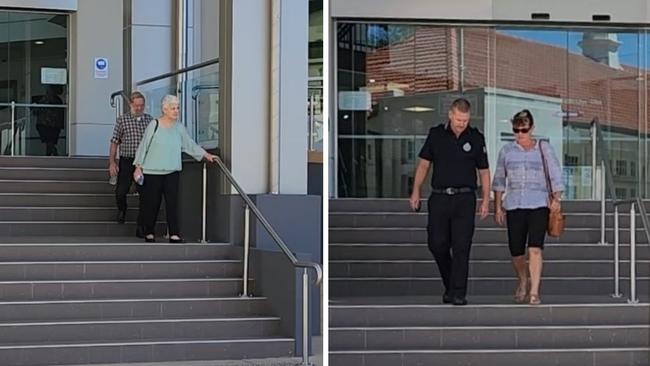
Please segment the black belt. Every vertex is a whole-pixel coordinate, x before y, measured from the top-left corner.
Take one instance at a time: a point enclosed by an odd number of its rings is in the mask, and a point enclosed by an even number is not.
[[[432,188],[431,191],[432,193],[439,194],[453,195],[461,193],[472,193],[476,190],[474,188],[466,187],[461,187],[457,188],[453,187],[449,187],[447,188],[442,189]]]

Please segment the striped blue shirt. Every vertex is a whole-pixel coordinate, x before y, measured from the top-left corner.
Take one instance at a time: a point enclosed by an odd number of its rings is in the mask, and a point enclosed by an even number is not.
[[[505,192],[503,206],[505,210],[524,209],[531,209],[548,206],[548,196],[549,196],[538,140],[533,149],[527,151],[515,142],[508,143],[500,150],[492,186],[493,191]],[[542,148],[549,172],[550,179],[553,192],[564,191],[564,186],[562,178],[562,169],[552,146],[547,141],[543,141]]]

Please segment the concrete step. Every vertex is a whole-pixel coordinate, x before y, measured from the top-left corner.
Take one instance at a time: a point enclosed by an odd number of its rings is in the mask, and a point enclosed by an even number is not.
[[[188,279],[177,278],[173,279],[139,279],[117,280],[62,280],[40,281],[0,281],[0,291],[3,301],[79,300],[84,299],[127,299],[207,297],[236,296],[241,292],[242,284],[242,278],[216,278],[204,279],[192,278]]]
[[[0,192],[0,206],[5,207],[97,207],[116,208],[115,193],[104,193],[100,194],[80,193],[12,193]],[[127,203],[129,207],[138,207],[138,196],[134,194],[127,195]]]
[[[408,243],[404,244],[392,243],[331,243],[329,247],[329,260],[421,260],[433,258],[427,245],[423,243]],[[577,243],[545,244],[543,255],[545,260],[610,260],[614,258],[614,245],[608,245]],[[470,258],[478,260],[507,260],[511,259],[508,245],[504,242],[499,243],[475,243],[471,245]],[[636,248],[637,259],[642,260],[650,259],[650,246],[640,243]],[[628,244],[621,244],[620,249],[621,259],[628,259],[630,252]]]
[[[121,299],[86,300],[30,301],[24,302],[16,301],[0,302],[0,322],[33,322],[57,320],[57,321],[135,319],[175,319],[201,317],[242,317],[248,315],[267,315],[271,311],[265,297],[230,297],[216,298],[206,297],[199,298]]]
[[[44,236],[48,237],[55,236],[81,236],[85,237],[96,236],[104,237],[111,236],[121,237],[130,236],[135,236],[136,228],[135,221],[130,221],[125,224],[119,224],[114,221],[58,221],[8,221],[0,222],[0,237],[29,236]],[[161,236],[166,233],[166,223],[158,222],[156,226],[156,235]]]
[[[375,326],[365,327],[338,327],[330,328],[330,348],[339,350],[427,349],[431,350],[504,349],[549,349],[590,347],[595,348],[628,348],[647,347],[650,343],[650,325],[645,324],[637,325],[571,325],[553,326],[545,325],[525,326],[521,325],[511,326],[405,326],[382,327]]]
[[[445,291],[439,276],[429,277],[329,277],[330,291],[330,296],[335,297],[368,296],[415,296],[437,294],[441,294]],[[555,277],[543,276],[540,288],[540,292],[543,298],[545,294],[552,295],[601,295],[605,296],[613,293],[614,282],[613,278],[601,276],[595,277],[584,276],[580,277]],[[518,283],[514,276],[505,276],[501,277],[468,277],[468,296],[479,295],[511,295]],[[637,293],[644,294],[650,292],[650,277],[637,277]],[[629,278],[621,276],[621,291],[625,294],[629,294]]]
[[[618,325],[650,324],[650,305],[646,302],[635,304],[627,304],[624,299],[613,299],[608,296],[546,296],[544,304],[536,306],[514,304],[511,296],[491,297],[475,297],[470,304],[460,307],[441,304],[440,295],[421,297],[404,297],[337,298],[329,303],[329,322],[331,328],[352,327],[372,327],[465,326],[559,326]]]
[[[427,242],[427,233],[425,228],[401,228],[379,227],[370,228],[366,227],[360,228],[340,227],[342,228],[329,228],[329,234],[330,242],[335,243],[368,243],[381,242],[386,243]],[[545,242],[552,243],[570,242],[575,243],[598,243],[601,237],[600,228],[581,228],[567,227],[565,231],[560,238],[547,237]],[[505,228],[487,228],[479,227],[475,229],[473,242],[478,243],[507,242],[507,232]],[[636,243],[648,243],[648,240],[642,227],[637,227],[636,238]],[[624,242],[629,243],[630,238],[629,230],[620,230],[620,242]],[[614,242],[614,230],[609,227],[606,231],[606,241],[610,242]]]
[[[130,238],[115,237],[115,242],[102,242],[110,238],[93,238],[97,241],[92,243],[91,238],[79,237],[80,242],[72,242],[71,238],[62,238],[58,239],[50,237],[33,238],[47,241],[42,243],[22,243],[18,240],[9,241],[14,238],[2,238],[0,245],[0,261],[116,261],[143,261],[227,259],[232,259],[237,257],[239,249],[225,243],[191,244],[173,245],[162,243],[146,243],[136,238]]]
[[[377,228],[387,227],[392,228],[426,228],[428,215],[425,213],[367,212],[363,213],[349,212],[341,212],[339,213],[330,213],[329,218],[329,228],[336,228],[344,227],[361,228],[366,227]],[[601,222],[600,213],[582,213],[570,212],[565,214],[566,218],[566,226],[572,228],[600,228]],[[490,215],[487,219],[482,220],[477,216],[475,222],[476,227],[496,228],[500,227],[494,222],[494,216]],[[628,229],[630,224],[629,213],[619,214],[619,224],[621,229]],[[609,212],[606,216],[606,227],[611,229],[614,225],[614,214]],[[641,215],[636,215],[636,223],[640,228],[641,224]]]
[[[0,166],[5,167],[38,168],[80,168],[103,169],[108,169],[108,157],[12,157],[2,156],[0,159]]]
[[[278,337],[267,337],[252,339],[230,339],[218,340],[210,339],[154,341],[106,342],[99,343],[93,342],[57,344],[58,343],[0,347],[0,358],[5,366],[35,366],[85,364],[174,361],[193,360],[240,360],[252,358],[287,357],[293,356],[294,340],[290,338]]]
[[[136,341],[210,339],[257,338],[272,336],[279,333],[279,318],[275,317],[245,316],[247,317],[175,319],[140,319],[118,320],[24,322],[0,323],[0,346],[48,343],[79,342],[99,342],[118,341],[127,342]]]
[[[340,366],[385,366],[436,365],[489,365],[512,366],[518,365],[535,366],[623,366],[646,366],[650,361],[650,347],[640,347],[638,348],[599,348],[526,349],[507,349],[495,350],[482,348],[467,350],[432,350],[428,349],[412,350],[389,349],[366,351],[362,350],[346,351],[329,351],[329,364]]]
[[[242,262],[238,260],[194,260],[192,261],[55,261],[41,262],[37,261],[23,262],[0,262],[0,278],[5,281],[70,280],[100,280],[123,279],[202,278],[229,278],[242,276],[243,268]]]
[[[0,180],[0,192],[23,193],[90,193],[96,194],[105,193],[110,193],[114,192],[115,186],[111,185],[106,181],[58,180]]]
[[[73,180],[96,181],[107,182],[109,178],[108,167],[100,168],[62,168],[40,167],[3,167],[0,167],[0,180]]]
[[[370,199],[362,198],[360,199],[347,198],[343,199],[334,199],[329,201],[329,213],[348,212],[411,212],[407,198],[395,199]],[[601,205],[600,201],[586,200],[566,200],[562,202],[563,211],[572,212],[587,212],[598,213],[601,209]],[[421,212],[427,212],[428,208],[426,199],[421,201]],[[607,201],[606,208],[610,213],[614,211],[611,201]],[[646,210],[650,211],[650,200],[645,200],[646,206]],[[621,208],[621,213],[629,209],[629,204]],[[491,211],[493,208],[493,200],[490,204]],[[479,199],[477,203],[481,203]]]
[[[329,265],[329,278],[342,277],[430,277],[438,274],[437,267],[433,259],[417,260],[330,260]],[[543,275],[551,277],[576,277],[580,276],[601,277],[614,277],[614,260],[577,260],[567,259],[565,260],[546,260],[543,265]],[[472,260],[470,264],[469,275],[475,277],[505,277],[513,274],[511,260]],[[650,277],[650,260],[637,261],[636,271],[638,276]],[[619,268],[620,273],[624,275],[628,274],[630,269],[629,261],[621,261]]]
[[[51,221],[116,221],[117,208],[113,204],[113,207],[75,207],[71,206],[63,207],[0,207],[0,221],[24,221],[28,222]],[[137,221],[138,209],[138,205],[133,205],[127,209],[126,221]],[[165,219],[164,212],[159,212],[159,219]]]

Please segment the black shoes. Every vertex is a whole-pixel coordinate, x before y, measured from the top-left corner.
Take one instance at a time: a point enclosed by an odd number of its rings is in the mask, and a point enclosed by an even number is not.
[[[116,221],[120,224],[124,224],[125,223],[126,215],[126,211],[124,211],[118,210]]]
[[[467,301],[465,297],[454,297],[452,301],[453,305],[458,306],[462,306],[467,305],[468,302]]]
[[[453,302],[452,296],[445,292],[443,295],[442,300],[443,304],[449,304]]]

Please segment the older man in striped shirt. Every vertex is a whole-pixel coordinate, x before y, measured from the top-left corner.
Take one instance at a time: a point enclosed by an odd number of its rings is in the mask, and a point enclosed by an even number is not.
[[[115,190],[117,207],[117,223],[124,223],[126,218],[127,205],[127,201],[126,197],[132,183],[132,176],[134,169],[133,163],[136,152],[145,130],[148,125],[153,119],[151,115],[144,113],[145,103],[145,98],[143,94],[137,91],[130,94],[130,111],[118,117],[115,126],[110,146],[109,163],[109,169],[111,177],[117,176],[117,185]],[[138,214],[136,236],[140,237],[144,237],[141,216],[143,200],[140,193],[140,208]],[[118,148],[119,146],[119,164],[117,160],[116,161]]]

